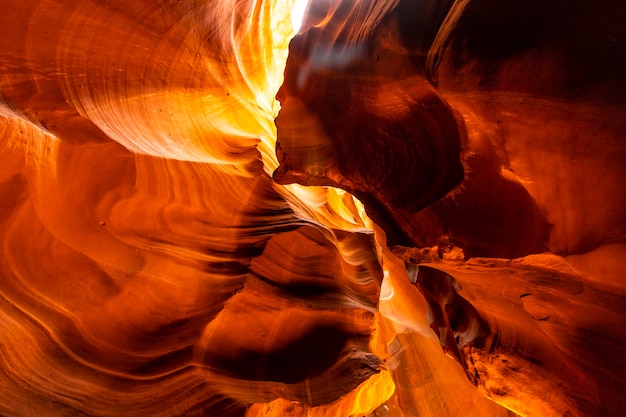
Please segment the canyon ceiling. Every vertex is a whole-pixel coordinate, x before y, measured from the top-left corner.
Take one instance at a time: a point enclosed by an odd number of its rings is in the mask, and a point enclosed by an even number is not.
[[[620,417],[626,412],[626,201],[626,6],[623,0],[594,2],[555,0],[311,0],[300,26],[292,23],[293,0],[7,0],[0,18],[0,416],[161,416],[314,417],[509,416]]]

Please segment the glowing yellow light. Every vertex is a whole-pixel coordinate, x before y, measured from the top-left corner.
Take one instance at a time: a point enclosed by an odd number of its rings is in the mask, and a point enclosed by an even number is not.
[[[393,286],[390,281],[389,272],[386,268],[383,268],[383,280],[381,285],[380,296],[380,300],[390,300],[394,294],[394,290]]]
[[[294,0],[293,7],[291,17],[292,25],[294,33],[298,33],[301,27],[302,22],[309,2],[308,0]]]

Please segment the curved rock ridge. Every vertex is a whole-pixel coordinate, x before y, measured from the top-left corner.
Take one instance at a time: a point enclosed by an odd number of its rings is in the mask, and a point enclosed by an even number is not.
[[[625,6],[612,1],[596,9],[560,1],[549,7],[537,3],[476,1],[448,2],[444,12],[424,5],[437,31],[426,25],[412,32],[402,26],[417,13],[416,2],[399,2],[374,24],[375,6],[344,12],[342,8],[291,41],[284,84],[277,97],[283,106],[277,119],[279,168],[274,173],[275,181],[338,186],[360,198],[369,216],[383,229],[393,254],[406,262],[408,274],[427,301],[429,323],[444,349],[465,368],[469,378],[485,395],[520,415],[620,415],[626,386],[613,371],[626,369],[622,360],[604,364],[605,358],[623,357],[623,330],[599,341],[596,329],[616,326],[624,304],[623,268],[610,259],[623,253],[626,227],[623,214],[626,203],[624,188],[626,151],[621,137],[624,126],[624,22],[614,18],[625,14]],[[384,307],[403,330],[416,325],[399,306]],[[326,57],[333,48],[341,50],[340,60],[331,61]],[[432,115],[437,114],[436,130],[429,129]],[[605,369],[614,376],[598,375],[597,369]],[[411,123],[405,122],[406,107],[410,108]],[[402,91],[402,106],[389,97],[399,97]],[[594,268],[608,273],[604,279]]]
[[[135,155],[113,142],[77,144],[59,140],[23,121],[4,118],[2,184],[3,206],[2,229],[3,369],[3,415],[87,413],[95,415],[199,415],[207,413],[243,415],[250,404],[285,398],[314,406],[333,402],[385,367],[380,358],[372,352],[370,341],[382,273],[371,235],[325,228],[297,217],[266,175],[251,178],[224,173],[222,166]],[[379,385],[393,384],[387,376]]]
[[[139,0],[8,1],[0,18],[0,398],[1,416],[322,416],[522,416],[619,417],[626,408],[625,318],[626,296],[622,259],[626,253],[624,112],[626,7],[618,0],[592,5],[564,2],[465,0],[436,2],[409,0],[373,1],[324,0],[309,2],[301,28],[294,34],[290,17],[295,0]]]
[[[415,67],[410,51],[392,49],[385,43],[397,20],[381,19],[379,15],[382,6],[371,4],[353,8],[345,1],[321,26],[314,26],[292,40],[285,73],[285,81],[277,95],[282,107],[275,123],[278,129],[277,152],[280,165],[273,175],[275,181],[282,184],[295,183],[338,187],[350,192],[364,202],[369,215],[379,224],[384,224],[389,238],[405,244],[416,241],[393,223],[394,212],[414,213],[437,201],[464,178],[460,159],[461,133],[454,114]]]
[[[275,94],[281,82],[290,29],[288,2],[123,2],[73,1],[62,3],[10,2],[2,19],[0,106],[2,166],[0,170],[1,231],[0,292],[2,299],[2,386],[0,415],[244,415],[252,404],[284,398],[311,406],[330,403],[354,391],[364,381],[382,394],[376,405],[354,405],[356,411],[375,407],[391,395],[392,382],[370,343],[382,275],[368,221],[359,204],[350,195],[320,188],[277,187],[265,173],[275,170]],[[374,374],[379,382],[367,381]]]

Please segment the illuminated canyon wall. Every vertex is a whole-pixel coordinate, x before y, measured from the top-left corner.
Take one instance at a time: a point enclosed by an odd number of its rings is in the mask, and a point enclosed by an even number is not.
[[[8,0],[0,19],[0,416],[346,416],[519,416],[618,417],[626,411],[626,269],[621,262],[626,256],[626,5],[622,2],[454,0],[310,1],[300,28],[292,29],[293,1],[209,0]]]

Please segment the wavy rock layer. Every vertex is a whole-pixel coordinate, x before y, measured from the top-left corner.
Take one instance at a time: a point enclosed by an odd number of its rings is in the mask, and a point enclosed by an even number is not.
[[[620,416],[626,405],[625,271],[620,262],[626,252],[626,148],[624,144],[625,7],[617,0],[600,5],[480,0],[435,2],[311,1],[298,35],[291,28],[292,1],[9,1],[0,19],[0,414],[10,416],[367,416]]]
[[[610,341],[596,336],[599,329],[617,326],[624,310],[623,269],[610,258],[624,252],[625,152],[622,139],[624,91],[624,23],[604,16],[624,14],[624,7],[614,2],[597,9],[563,2],[546,7],[537,3],[474,1],[448,3],[445,10],[400,1],[375,24],[376,11],[340,5],[324,26],[315,24],[291,43],[284,84],[278,97],[283,107],[277,119],[279,168],[274,174],[275,181],[338,186],[361,198],[370,217],[384,230],[393,253],[405,261],[409,278],[426,300],[430,325],[444,350],[459,361],[471,382],[492,399],[521,415],[619,415],[624,407],[624,381],[612,372],[625,369],[623,331],[611,332]],[[342,61],[328,62],[329,45],[342,51]],[[610,274],[601,280],[592,270],[600,265]],[[406,22],[418,23],[418,14],[428,22],[417,30]],[[597,374],[603,368],[614,376]]]

